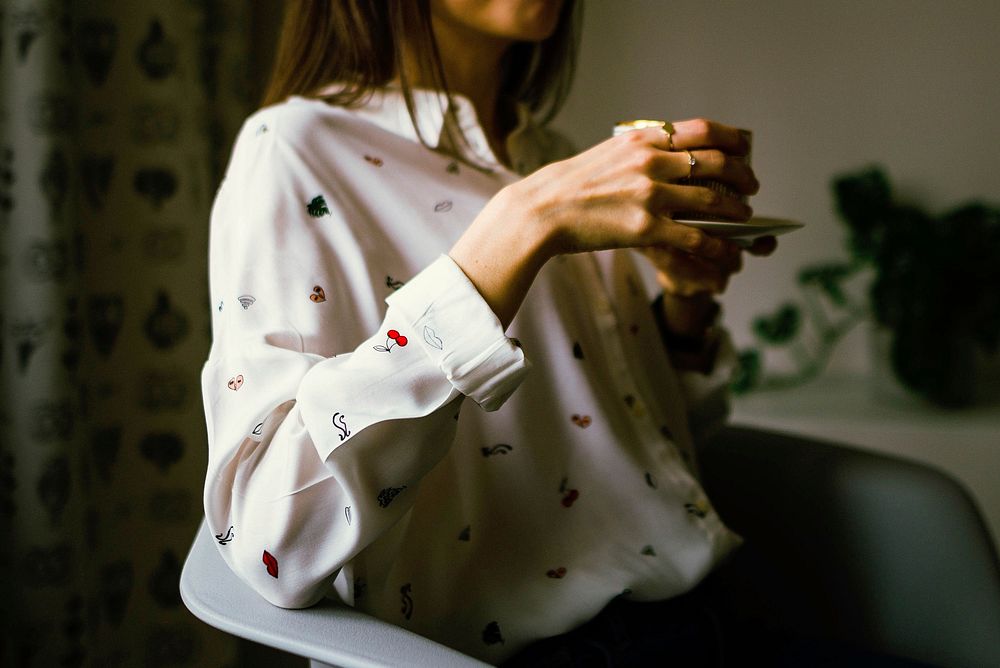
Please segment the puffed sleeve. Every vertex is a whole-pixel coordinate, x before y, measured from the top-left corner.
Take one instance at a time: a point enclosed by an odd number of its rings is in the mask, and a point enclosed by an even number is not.
[[[454,437],[458,406],[467,395],[486,410],[495,410],[516,389],[529,365],[464,273],[444,254],[388,298],[385,319],[376,331],[360,331],[357,322],[370,306],[361,285],[371,285],[366,268],[352,255],[337,250],[319,231],[306,206],[322,207],[324,225],[336,224],[341,213],[333,183],[320,203],[301,183],[313,159],[282,139],[277,117],[249,121],[238,138],[227,174],[213,207],[210,237],[210,284],[213,301],[213,345],[201,377],[210,451],[204,498],[207,519],[223,557],[236,574],[271,603],[284,607],[307,607],[328,594],[339,570],[408,512],[422,477],[446,454]],[[336,301],[336,317],[320,307]]]

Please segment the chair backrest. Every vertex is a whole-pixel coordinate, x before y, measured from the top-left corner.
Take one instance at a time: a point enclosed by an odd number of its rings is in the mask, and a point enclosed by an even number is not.
[[[226,632],[324,664],[346,667],[392,667],[404,665],[465,668],[487,665],[436,642],[348,607],[325,601],[311,608],[290,610],[272,605],[246,585],[232,572],[219,553],[207,524],[203,520],[183,568],[180,581],[181,597],[187,608],[202,621]]]
[[[729,428],[704,446],[700,455],[705,488],[722,518],[764,553],[760,577],[769,595],[787,609],[787,620],[802,632],[820,632],[883,652],[946,666],[1000,666],[1000,566],[995,545],[972,498],[962,486],[945,473],[919,463],[801,437],[743,428]]]

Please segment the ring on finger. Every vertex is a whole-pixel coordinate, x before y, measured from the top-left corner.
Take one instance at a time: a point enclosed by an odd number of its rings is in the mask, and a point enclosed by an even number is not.
[[[675,149],[673,141],[674,127],[670,122],[664,121],[659,121],[660,125],[660,129],[666,134],[667,138],[668,147],[668,151],[674,151]]]
[[[639,130],[649,128],[658,128],[667,135],[668,150],[673,151],[675,149],[672,137],[675,131],[673,126],[670,122],[661,120],[640,119],[617,122],[613,128],[613,136],[617,136],[635,130]]]
[[[692,179],[694,169],[697,163],[697,162],[691,151],[684,149],[683,152],[687,155],[688,159],[688,163],[689,169],[687,176],[685,178]]]

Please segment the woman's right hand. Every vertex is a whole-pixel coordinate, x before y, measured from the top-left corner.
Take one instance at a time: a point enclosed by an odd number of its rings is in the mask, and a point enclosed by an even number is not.
[[[751,216],[752,210],[735,197],[725,196],[706,187],[676,183],[688,177],[719,180],[741,194],[753,194],[759,186],[744,157],[750,147],[738,129],[703,120],[675,122],[672,138],[657,127],[632,131],[605,141],[572,158],[548,165],[497,193],[451,250],[451,258],[461,267],[505,326],[511,321],[540,267],[554,255],[614,248],[668,246],[715,261],[738,255],[739,249],[731,241],[710,236],[701,230],[673,221],[677,213],[697,213],[743,221]],[[685,149],[691,152],[696,163],[692,171]]]

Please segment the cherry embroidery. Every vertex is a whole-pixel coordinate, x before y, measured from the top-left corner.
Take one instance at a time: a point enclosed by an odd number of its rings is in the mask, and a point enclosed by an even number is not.
[[[262,561],[266,566],[268,574],[275,578],[278,578],[278,564],[277,559],[266,550],[263,550]]]
[[[372,156],[368,155],[364,155],[364,159],[372,164],[377,167],[381,167],[384,163],[382,159]]]
[[[571,416],[571,421],[576,425],[582,428],[588,428],[592,422],[592,418],[588,415],[581,415],[575,414]]]
[[[242,374],[238,374],[238,375],[229,379],[227,385],[231,390],[236,391],[240,389],[244,382],[244,377]]]
[[[386,346],[377,345],[372,347],[377,351],[382,352],[390,352],[394,344],[392,342],[401,347],[405,347],[407,345],[408,341],[407,337],[402,335],[396,329],[392,329],[387,332]]]
[[[233,540],[234,536],[233,531],[234,526],[230,526],[225,534],[221,533],[215,534],[215,537],[221,545],[226,545]]]
[[[309,295],[310,300],[316,303],[321,303],[326,301],[326,297],[324,289],[321,286],[317,285],[313,287],[312,294]]]
[[[559,490],[559,493],[564,495],[561,501],[562,505],[566,508],[571,507],[579,497],[579,491],[576,489],[568,489],[568,478],[564,477],[561,482]]]

